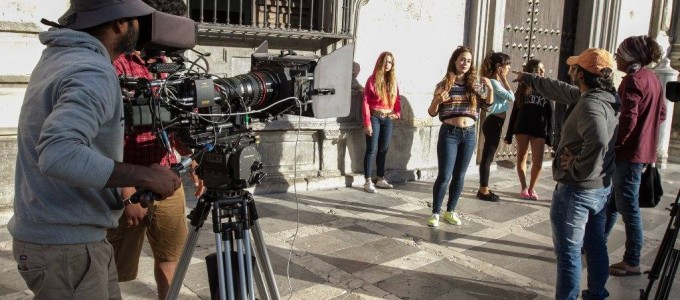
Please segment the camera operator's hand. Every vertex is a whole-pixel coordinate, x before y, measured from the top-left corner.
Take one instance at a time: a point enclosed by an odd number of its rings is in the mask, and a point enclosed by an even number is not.
[[[142,187],[160,195],[160,198],[155,200],[161,200],[173,195],[176,190],[181,187],[181,180],[176,173],[167,167],[162,166],[158,164],[153,164],[148,167],[150,175]]]
[[[124,211],[126,218],[126,222],[128,227],[132,226],[136,226],[140,224],[147,215],[147,209],[142,207],[139,203],[134,203],[130,204],[126,203]],[[133,187],[125,187],[121,189],[121,197],[124,199],[129,199],[137,190]]]
[[[135,94],[136,93],[132,90],[130,90],[123,88],[122,89],[122,93],[124,102],[125,101],[129,101],[129,100],[134,98]]]
[[[372,126],[365,126],[364,129],[365,134],[369,136],[372,136]]]

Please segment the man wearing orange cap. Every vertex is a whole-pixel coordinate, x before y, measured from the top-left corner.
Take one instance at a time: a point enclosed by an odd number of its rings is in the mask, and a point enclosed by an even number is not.
[[[586,252],[588,272],[588,286],[582,293],[583,299],[605,299],[609,294],[605,287],[608,276],[609,264],[606,241],[604,233],[606,214],[605,208],[610,190],[615,167],[614,153],[615,137],[618,121],[620,102],[613,84],[613,56],[604,49],[590,48],[567,60],[573,85],[523,72],[515,72],[518,76],[515,81],[522,80],[545,97],[569,105],[566,111],[560,139],[553,164],[553,177],[557,184],[553,195],[550,215],[553,233],[553,241],[557,258],[557,268],[556,299],[578,299],[581,269],[581,248]]]

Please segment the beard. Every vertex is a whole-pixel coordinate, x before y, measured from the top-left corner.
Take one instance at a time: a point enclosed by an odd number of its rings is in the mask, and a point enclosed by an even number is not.
[[[128,20],[128,30],[124,37],[123,37],[118,45],[117,49],[118,51],[126,54],[130,54],[134,52],[136,47],[137,42],[139,35],[139,30],[134,28],[132,20]]]
[[[578,77],[576,73],[576,70],[574,70],[572,74],[570,74],[572,85],[578,86],[580,81],[579,81]]]

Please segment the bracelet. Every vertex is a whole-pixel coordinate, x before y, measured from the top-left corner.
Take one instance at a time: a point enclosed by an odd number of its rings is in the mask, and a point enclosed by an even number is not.
[[[124,206],[126,206],[132,204],[131,200],[132,199],[128,198],[124,200],[123,199]]]

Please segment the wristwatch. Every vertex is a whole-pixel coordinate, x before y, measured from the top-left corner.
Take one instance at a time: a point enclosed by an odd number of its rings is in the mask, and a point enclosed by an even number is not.
[[[132,199],[128,198],[124,200],[123,199],[124,206],[126,206],[132,204],[131,200]]]

